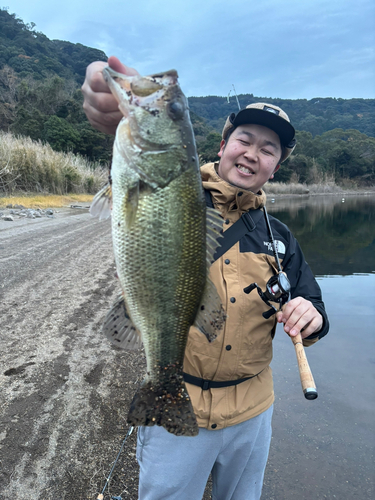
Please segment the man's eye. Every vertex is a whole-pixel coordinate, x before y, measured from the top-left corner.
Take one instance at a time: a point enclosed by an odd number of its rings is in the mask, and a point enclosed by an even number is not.
[[[262,152],[268,155],[273,155],[273,152],[268,150],[264,150],[263,148]]]
[[[245,145],[249,145],[249,142],[248,141],[239,139],[239,142]]]

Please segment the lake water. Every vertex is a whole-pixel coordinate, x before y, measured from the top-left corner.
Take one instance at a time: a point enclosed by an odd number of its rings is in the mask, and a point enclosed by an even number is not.
[[[322,290],[331,326],[329,334],[306,352],[318,390],[319,398],[313,401],[305,400],[302,393],[293,345],[282,329],[278,328],[274,343],[274,358],[272,366],[274,372],[276,401],[273,423],[274,432],[263,492],[262,500],[369,499],[375,498],[374,484],[375,416],[375,227],[375,196],[343,196],[308,197],[304,199],[269,199],[267,206],[270,213],[288,225],[298,240]]]

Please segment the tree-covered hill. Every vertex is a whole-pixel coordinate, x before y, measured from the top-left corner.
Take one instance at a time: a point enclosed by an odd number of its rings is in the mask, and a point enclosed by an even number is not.
[[[62,78],[73,79],[79,84],[83,83],[86,68],[89,63],[96,60],[106,60],[108,56],[102,51],[79,44],[75,44],[65,41],[48,39],[43,33],[35,30],[35,23],[26,24],[14,14],[9,14],[6,9],[0,9],[0,68],[9,65],[21,79],[31,75],[34,79],[40,80],[51,75],[56,75]]]
[[[375,99],[365,99],[317,98],[309,100],[303,99],[284,99],[264,97],[256,97],[251,94],[243,94],[238,96],[241,108],[255,102],[267,102],[281,107],[289,116],[296,129],[308,131],[314,136],[336,128],[347,129],[355,129],[369,136],[375,137]],[[209,125],[217,132],[221,132],[226,118],[230,113],[239,111],[236,101],[233,97],[228,101],[227,97],[211,96],[205,97],[189,97],[189,106],[194,113],[204,118]]]
[[[97,161],[108,162],[111,156],[113,139],[93,129],[87,120],[82,108],[83,99],[80,87],[83,83],[87,65],[96,60],[106,60],[107,56],[102,51],[82,45],[58,40],[51,40],[42,33],[35,30],[35,23],[26,24],[14,14],[9,14],[8,9],[0,9],[0,130],[26,136],[49,144],[57,151],[70,151]]]

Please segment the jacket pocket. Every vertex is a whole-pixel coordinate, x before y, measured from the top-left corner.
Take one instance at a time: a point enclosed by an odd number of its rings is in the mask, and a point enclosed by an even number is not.
[[[259,373],[269,366],[272,360],[272,340],[270,335],[270,341],[268,345],[264,345],[259,347],[254,347],[250,349],[243,349],[239,361],[238,368],[238,372],[242,377],[251,375],[255,375]]]

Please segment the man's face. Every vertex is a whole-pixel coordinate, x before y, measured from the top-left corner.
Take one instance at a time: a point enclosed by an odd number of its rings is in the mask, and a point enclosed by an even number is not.
[[[280,168],[278,164],[282,151],[279,137],[275,132],[268,128],[260,125],[252,124],[245,124],[239,126],[233,131],[226,144],[222,141],[218,155],[220,158],[218,173],[221,178],[231,184],[244,189],[257,193],[269,179],[273,177],[274,172]]]

